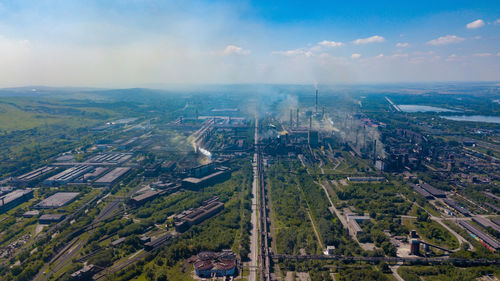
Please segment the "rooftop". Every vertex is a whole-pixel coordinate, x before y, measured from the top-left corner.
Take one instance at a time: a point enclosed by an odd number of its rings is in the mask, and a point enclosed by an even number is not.
[[[36,206],[38,208],[56,208],[61,207],[67,204],[76,198],[80,193],[78,192],[58,192],[51,196],[38,203]]]

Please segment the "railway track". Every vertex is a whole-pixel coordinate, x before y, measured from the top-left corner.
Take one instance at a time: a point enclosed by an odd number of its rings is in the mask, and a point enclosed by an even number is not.
[[[260,228],[261,232],[260,241],[261,265],[260,280],[271,281],[271,267],[272,253],[269,246],[269,238],[268,219],[265,188],[263,171],[262,154],[261,150],[260,145],[256,145],[255,150],[256,148],[257,160],[258,186],[260,194],[259,196],[260,202]]]
[[[280,261],[287,260],[336,260],[346,262],[373,262],[377,263],[383,261],[393,264],[401,263],[406,264],[451,264],[465,266],[492,265],[500,265],[500,260],[496,259],[467,259],[443,257],[388,257],[384,256],[380,257],[348,256],[336,255],[291,255],[275,254],[271,257]]]

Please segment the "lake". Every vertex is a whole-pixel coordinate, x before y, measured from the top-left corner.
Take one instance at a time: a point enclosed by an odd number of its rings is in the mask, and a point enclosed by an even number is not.
[[[398,107],[401,111],[409,113],[422,112],[457,112],[459,111],[449,109],[431,106],[419,105],[398,105]]]
[[[460,116],[439,116],[442,118],[455,121],[459,121],[478,122],[493,123],[500,124],[500,117],[496,116],[491,116],[475,115],[471,115],[467,116],[464,115]]]

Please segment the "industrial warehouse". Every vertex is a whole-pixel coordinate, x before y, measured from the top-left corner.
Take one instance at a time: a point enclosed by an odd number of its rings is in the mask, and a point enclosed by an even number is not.
[[[174,217],[175,221],[175,228],[177,232],[185,232],[188,228],[192,226],[200,223],[209,218],[213,216],[224,208],[224,204],[218,200],[219,198],[215,196],[203,202],[202,206],[195,209],[190,209],[183,212],[179,214]]]
[[[115,183],[122,177],[128,173],[131,169],[130,167],[118,167],[113,169],[109,172],[100,178],[94,181],[95,186],[109,186]]]
[[[76,199],[80,193],[76,192],[58,192],[47,198],[35,205],[35,208],[44,209],[48,209],[59,208],[66,205],[70,203]]]
[[[18,189],[20,190],[15,190],[5,195],[1,196],[0,197],[0,213],[6,212],[7,211],[22,203],[27,201],[33,198],[33,190],[31,189]]]

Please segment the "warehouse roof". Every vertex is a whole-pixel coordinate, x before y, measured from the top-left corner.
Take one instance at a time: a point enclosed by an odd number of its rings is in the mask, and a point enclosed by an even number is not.
[[[61,207],[67,204],[76,198],[80,193],[78,192],[58,192],[51,196],[38,203],[35,207],[40,208],[56,208]]]

